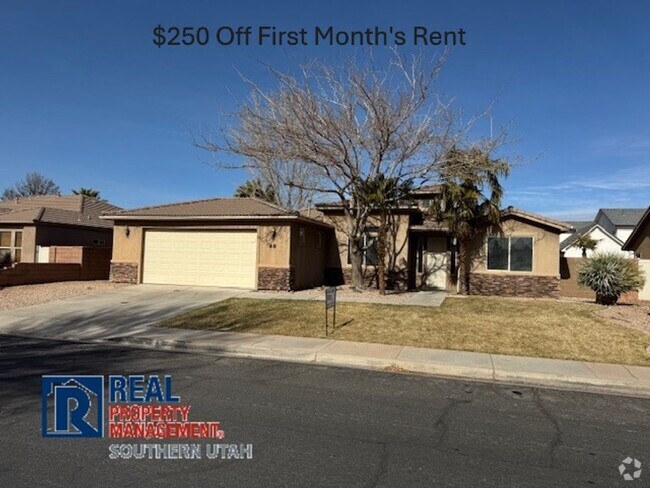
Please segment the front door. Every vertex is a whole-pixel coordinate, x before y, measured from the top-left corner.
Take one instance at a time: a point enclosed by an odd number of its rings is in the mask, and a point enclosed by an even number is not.
[[[424,257],[424,263],[425,283],[427,287],[439,289],[445,290],[447,286],[448,268],[448,262],[447,237],[428,237]]]

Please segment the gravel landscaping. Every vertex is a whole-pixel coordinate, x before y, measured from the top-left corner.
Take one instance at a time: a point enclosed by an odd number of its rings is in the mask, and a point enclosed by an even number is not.
[[[632,305],[621,305],[606,307],[602,310],[598,312],[598,315],[619,324],[639,330],[650,335],[650,304],[646,304]]]
[[[74,281],[70,282],[62,282],[42,284],[17,286],[8,287],[0,289],[0,311],[16,309],[28,306],[103,292],[127,286],[126,284],[111,283],[107,281]]]

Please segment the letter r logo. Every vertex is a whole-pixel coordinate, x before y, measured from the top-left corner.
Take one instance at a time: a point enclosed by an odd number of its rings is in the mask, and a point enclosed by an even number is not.
[[[104,429],[103,422],[103,400],[104,380],[103,376],[52,376],[44,375],[42,379],[42,437],[102,437]]]

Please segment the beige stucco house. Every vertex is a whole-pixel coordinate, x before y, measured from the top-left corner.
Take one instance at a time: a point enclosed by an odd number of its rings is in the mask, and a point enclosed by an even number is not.
[[[342,204],[320,204],[309,212],[295,213],[257,199],[245,198],[217,198],[117,212],[102,217],[115,223],[111,275],[113,281],[190,285],[208,285],[254,289],[296,290],[323,285],[337,285],[350,281],[351,271]],[[569,229],[565,224],[534,214],[511,208],[504,212],[502,229],[480,228],[471,248],[474,259],[471,275],[471,293],[530,296],[556,296],[559,288],[559,234]],[[428,206],[439,188],[434,186],[417,191],[414,199],[393,212],[389,240],[388,285],[396,289],[438,289],[455,291],[457,271],[455,241],[447,229],[428,217]],[[376,216],[371,216],[364,237],[364,278],[369,286],[376,285]]]
[[[569,229],[565,224],[539,215],[509,207],[503,213],[500,229],[480,225],[470,247],[471,262],[470,293],[482,295],[547,296],[557,296],[559,291],[560,273],[559,234]],[[388,285],[398,289],[439,289],[453,292],[457,291],[457,276],[458,270],[456,241],[448,230],[429,216],[428,208],[434,195],[439,191],[439,187],[433,186],[416,191],[414,201],[394,211],[393,222],[389,245]],[[342,229],[345,222],[342,206],[338,203],[316,205],[323,214],[323,221],[334,226],[337,239],[338,255],[328,261],[328,274],[334,283],[351,281],[351,270],[347,240]],[[370,244],[364,259],[365,278],[368,285],[376,284],[377,277],[375,272],[376,252]],[[376,229],[371,218],[365,238],[366,243],[371,244],[376,235]]]
[[[81,195],[58,196],[50,195],[22,198],[0,201],[0,258],[4,261],[31,263],[42,261],[47,262],[47,257],[42,255],[44,250],[51,246],[82,246],[111,247],[113,231],[111,222],[99,218],[104,213],[122,210],[104,201]]]

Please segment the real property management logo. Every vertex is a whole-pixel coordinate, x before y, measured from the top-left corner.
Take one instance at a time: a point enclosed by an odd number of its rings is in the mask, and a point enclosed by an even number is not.
[[[42,436],[47,437],[103,437],[104,433],[103,413],[104,395],[104,376],[42,376]]]
[[[42,436],[48,437],[159,439],[223,439],[225,435],[218,421],[189,421],[191,406],[181,403],[181,397],[172,393],[172,377],[167,375],[114,375],[108,376],[108,386],[105,388],[105,377],[101,375],[55,376],[46,374],[42,379]],[[144,459],[201,459],[204,453],[208,459],[252,459],[252,444],[170,444],[113,444],[109,446],[109,458]]]

